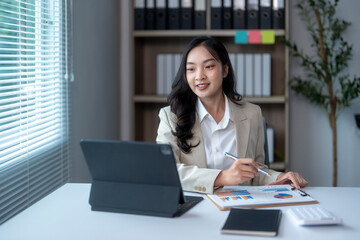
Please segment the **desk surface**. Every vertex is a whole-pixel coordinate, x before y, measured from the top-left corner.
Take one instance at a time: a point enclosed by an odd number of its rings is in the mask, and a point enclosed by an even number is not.
[[[91,211],[88,201],[90,184],[67,184],[0,226],[0,239],[13,240],[25,239],[48,240],[64,239],[68,240],[77,239],[97,240],[126,239],[154,239],[158,240],[165,239],[182,239],[214,239],[218,240],[225,239],[241,239],[245,238],[269,240],[269,237],[250,237],[239,235],[228,235],[220,234],[220,229],[223,225],[229,212],[221,211],[206,198],[183,216],[176,218],[167,218]],[[291,222],[286,214],[287,207],[281,207],[283,214],[277,239],[359,239],[360,233],[360,209],[358,205],[360,197],[360,188],[307,187],[305,190],[314,198],[319,201],[321,206],[327,209],[343,219],[343,226],[329,226],[303,227],[297,226]]]

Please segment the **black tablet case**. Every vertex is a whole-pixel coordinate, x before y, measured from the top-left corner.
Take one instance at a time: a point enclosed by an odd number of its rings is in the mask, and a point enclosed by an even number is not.
[[[172,150],[170,145],[162,144],[139,142],[129,142],[102,140],[81,140],[81,146],[93,180],[92,183],[89,202],[93,210],[136,214],[156,216],[171,217],[176,216],[178,204],[184,202],[183,194]]]

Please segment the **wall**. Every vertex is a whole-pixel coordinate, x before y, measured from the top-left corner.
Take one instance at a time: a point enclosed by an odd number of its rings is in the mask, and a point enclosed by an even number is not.
[[[332,186],[332,134],[328,119],[325,111],[312,104],[305,98],[291,91],[290,93],[290,170],[299,172],[308,180],[310,185],[315,186]],[[360,132],[357,130],[354,118],[354,113],[360,113],[360,98],[356,98],[352,103],[351,107],[346,109],[340,116],[337,123],[338,131],[338,186],[360,186],[360,174],[358,174],[360,167]],[[360,1],[356,0],[349,0],[345,1],[340,1],[337,11],[337,17],[353,23],[346,31],[344,35],[344,39],[353,44],[353,58],[349,65],[349,73],[352,75],[360,76],[360,44],[360,30],[358,9],[360,9]],[[295,6],[298,1],[290,1],[290,40],[296,42],[299,48],[304,50],[304,52],[311,54],[310,49],[311,40],[307,32],[305,24],[300,18],[298,10]],[[303,68],[301,68],[297,59],[290,58],[290,77],[295,76],[304,76]]]
[[[71,106],[72,129],[71,134],[72,141],[71,145],[72,149],[72,182],[86,182],[90,181],[90,176],[79,145],[80,138],[117,139],[119,135],[119,68],[120,64],[119,29],[119,0],[108,0],[104,1],[94,0],[73,0],[74,37],[74,69],[75,81],[70,84],[71,98],[70,102]]]

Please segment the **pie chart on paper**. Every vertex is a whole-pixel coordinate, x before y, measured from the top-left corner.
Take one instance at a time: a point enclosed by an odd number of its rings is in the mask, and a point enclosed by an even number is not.
[[[284,199],[288,199],[294,197],[292,195],[283,193],[280,193],[274,196],[275,198]]]

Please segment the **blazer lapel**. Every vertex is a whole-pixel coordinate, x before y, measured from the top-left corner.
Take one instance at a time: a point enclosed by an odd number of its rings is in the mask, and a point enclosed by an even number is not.
[[[246,154],[248,145],[248,141],[250,132],[250,125],[249,121],[241,108],[233,102],[229,101],[230,109],[231,107],[231,112],[235,126],[236,138],[237,155],[239,158],[243,158],[247,157]]]
[[[202,168],[206,168],[207,166],[206,160],[206,156],[203,138],[201,131],[201,128],[199,118],[197,112],[196,114],[196,120],[193,129],[194,132],[192,133],[194,134],[192,139],[190,142],[190,144],[195,145],[199,143],[198,147],[192,148],[192,155],[194,162],[198,166]]]

